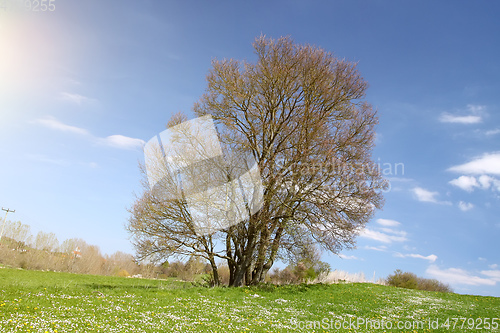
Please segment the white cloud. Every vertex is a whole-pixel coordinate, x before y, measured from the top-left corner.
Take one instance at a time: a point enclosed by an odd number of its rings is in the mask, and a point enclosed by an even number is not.
[[[432,192],[419,187],[413,188],[413,193],[418,197],[416,198],[420,201],[427,202],[437,202],[436,198],[435,197],[440,193],[436,192]]]
[[[484,133],[489,136],[491,135],[495,135],[500,133],[500,129],[496,129],[492,130],[489,130]]]
[[[471,176],[461,176],[458,178],[450,181],[449,183],[462,189],[466,191],[471,192],[474,190],[474,187],[479,187],[479,184],[475,177]]]
[[[500,270],[484,270],[480,272],[482,274],[486,276],[487,276],[495,281],[500,282]]]
[[[408,234],[404,231],[396,230],[389,228],[381,228],[379,229],[386,233],[397,235],[404,237]]]
[[[65,124],[53,117],[45,117],[37,120],[37,124],[38,123],[48,128],[64,132],[68,132],[83,135],[85,135],[89,140],[109,146],[122,149],[133,149],[142,148],[146,142],[140,139],[133,138],[121,135],[113,135],[103,138],[96,137],[91,134],[88,130],[81,128]]]
[[[368,250],[372,250],[384,252],[387,251],[387,247],[382,245],[382,246],[377,247],[369,246],[365,246],[364,248]]]
[[[469,272],[459,268],[454,268],[442,269],[435,265],[431,265],[426,269],[426,274],[443,282],[451,284],[455,284],[476,285],[474,286],[483,285],[488,285],[492,286],[496,285],[497,280],[496,282],[495,278],[484,278],[477,276],[473,275]],[[484,271],[480,273],[487,272],[492,272],[490,271]]]
[[[418,201],[425,202],[429,202],[433,203],[450,205],[451,203],[447,201],[441,201],[437,200],[436,196],[440,195],[438,194],[440,193],[436,192],[429,191],[420,187],[416,187],[412,189],[412,190]]]
[[[70,93],[66,92],[61,92],[60,94],[60,98],[63,100],[74,103],[79,105],[83,105],[81,104],[91,102],[95,101],[95,100],[79,94]]]
[[[396,253],[395,256],[403,258],[407,257],[414,258],[422,259],[427,260],[432,263],[436,261],[438,257],[437,256],[433,254],[426,256],[425,256],[418,254],[406,254]]]
[[[145,143],[146,142],[140,139],[134,138],[133,138],[121,135],[111,135],[101,140],[105,143],[105,144],[114,147],[124,149],[134,149],[143,147]]]
[[[497,264],[492,264],[487,266],[490,267],[488,268],[495,269],[499,267],[499,265]]]
[[[460,116],[454,115],[448,113],[444,113],[440,116],[439,120],[442,122],[447,123],[473,124],[482,122],[482,117],[473,115],[464,116]]]
[[[361,237],[367,238],[385,243],[399,242],[403,242],[407,240],[405,232],[400,232],[400,234],[392,235],[378,231],[377,231],[370,229],[365,229],[361,231],[360,236]]]
[[[468,192],[472,192],[476,188],[486,190],[491,188],[496,189],[500,191],[500,180],[490,176],[486,175],[482,175],[477,178],[473,176],[462,176],[449,182],[449,183],[462,189]]]
[[[387,227],[395,227],[400,225],[400,222],[394,220],[384,219],[377,219],[377,221],[376,222],[381,225]]]
[[[479,183],[480,183],[482,188],[484,189],[488,189],[493,184],[491,183],[495,183],[496,179],[491,177],[487,175],[481,175],[478,179]]]
[[[496,175],[500,175],[500,152],[496,152],[492,153],[487,153],[481,156],[477,157],[471,161],[467,163],[451,167],[447,170],[450,171],[465,174],[471,174],[480,175],[489,174]]]
[[[500,191],[500,180],[489,176],[487,175],[483,175],[479,177],[478,180],[481,185],[482,189],[486,189],[485,190],[490,188],[495,189],[496,187],[496,190]]]
[[[448,123],[470,124],[474,124],[482,122],[482,115],[485,115],[485,106],[468,104],[467,108],[470,114],[468,115],[456,115],[448,113],[442,113],[439,119],[441,122]]]
[[[460,165],[454,166],[447,170],[450,171],[465,174],[456,179],[451,180],[449,183],[462,189],[471,192],[477,188],[485,190],[491,189],[493,190],[500,191],[500,180],[490,175],[500,175],[500,152],[493,152],[484,154],[475,158],[471,161]]]
[[[486,107],[483,105],[478,105],[468,104],[467,107],[472,113],[477,114],[481,113],[481,111],[484,111]]]
[[[343,259],[350,260],[358,260],[358,258],[357,257],[353,255],[349,255],[339,254],[338,256]]]
[[[461,200],[458,204],[459,209],[465,212],[466,211],[470,210],[474,208],[474,205],[471,203],[467,203],[462,201]]]
[[[41,118],[43,119],[38,119],[37,122],[46,127],[60,131],[67,132],[69,132],[82,135],[87,135],[90,133],[85,129],[65,124],[61,122],[53,117],[47,116],[49,117]]]

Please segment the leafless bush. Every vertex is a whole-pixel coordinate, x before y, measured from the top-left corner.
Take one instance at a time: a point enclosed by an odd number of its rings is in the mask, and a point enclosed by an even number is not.
[[[388,276],[386,280],[388,285],[402,288],[424,290],[428,291],[449,292],[453,292],[450,286],[439,281],[434,279],[429,279],[418,277],[413,273],[409,272],[403,272],[398,269],[392,274]]]
[[[282,285],[285,284],[294,284],[298,282],[298,278],[297,277],[292,270],[288,267],[287,267],[282,270],[280,270],[277,266],[270,275],[270,279],[271,283]]]

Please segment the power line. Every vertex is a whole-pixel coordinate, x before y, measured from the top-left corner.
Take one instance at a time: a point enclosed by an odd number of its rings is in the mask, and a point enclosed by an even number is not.
[[[7,216],[9,212],[10,212],[14,213],[15,211],[16,210],[11,210],[8,208],[6,209],[2,207],[2,210],[6,212],[2,226],[2,228],[0,234],[0,241],[1,241],[3,234],[6,221]]]

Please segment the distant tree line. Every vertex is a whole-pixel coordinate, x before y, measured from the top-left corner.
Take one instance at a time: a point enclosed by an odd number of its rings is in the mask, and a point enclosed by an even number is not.
[[[35,237],[31,233],[30,226],[19,222],[6,221],[4,234],[0,242],[0,265],[25,269],[59,271],[75,273],[127,277],[131,276],[149,278],[175,278],[186,281],[200,281],[208,285],[215,285],[211,265],[198,256],[188,256],[185,261],[176,260],[171,262],[167,261],[159,263],[138,262],[133,255],[118,251],[110,255],[102,254],[98,246],[86,243],[83,239],[75,238],[68,239],[60,243],[54,233],[38,232]],[[330,265],[320,260],[321,254],[317,251],[299,251],[290,261],[296,262],[282,269],[276,268],[270,273],[266,275],[264,282],[275,284],[294,284],[326,281],[325,276],[332,273]],[[428,279],[416,276],[414,273],[397,270],[383,281],[386,285],[411,289],[444,292],[452,292],[450,286],[434,279]],[[230,270],[228,266],[219,264],[218,268],[220,285],[230,285]]]
[[[60,243],[54,233],[40,231],[34,237],[31,233],[30,226],[19,222],[6,221],[4,234],[0,242],[0,265],[27,269],[60,271],[85,274],[127,276],[141,273],[142,267],[134,259],[132,255],[118,251],[110,255],[102,254],[98,246],[88,244],[82,239],[76,238],[68,239]]]
[[[6,221],[4,234],[0,242],[0,265],[25,269],[59,271],[75,273],[126,277],[131,276],[150,278],[175,278],[186,281],[195,281],[197,277],[202,277],[204,282],[209,285],[214,285],[211,266],[198,256],[188,256],[182,260],[166,261],[159,263],[138,262],[132,255],[118,251],[110,255],[102,254],[98,246],[89,244],[80,238],[71,238],[60,243],[54,233],[40,231],[33,237],[30,226],[19,222]],[[326,263],[319,260],[321,255],[317,252],[297,254],[295,258],[298,263],[292,264],[281,270],[277,268],[266,277],[266,282],[277,284],[289,284],[300,283],[314,280],[319,274],[330,270],[330,266]],[[219,265],[219,278],[222,285],[228,285],[230,281],[230,273],[228,265]]]

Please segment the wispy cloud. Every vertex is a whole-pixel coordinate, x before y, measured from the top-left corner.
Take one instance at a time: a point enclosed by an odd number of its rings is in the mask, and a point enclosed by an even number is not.
[[[446,123],[472,124],[480,123],[483,120],[481,114],[484,111],[485,107],[480,105],[474,105],[468,104],[467,108],[471,114],[467,115],[458,115],[447,113],[442,113],[439,119],[439,121]]]
[[[34,161],[46,163],[53,164],[61,166],[68,166],[71,164],[68,160],[62,159],[56,159],[45,156],[47,155],[37,154],[27,154],[26,157],[27,158]]]
[[[65,92],[61,92],[60,95],[60,99],[66,101],[76,104],[81,105],[85,103],[89,103],[94,102],[97,100],[78,94]]]
[[[450,171],[465,174],[474,174],[478,175],[481,174],[485,174],[500,175],[500,152],[495,152],[491,153],[487,153],[481,156],[476,157],[471,161],[467,163],[451,167],[447,170]]]
[[[387,227],[396,227],[400,225],[401,223],[397,221],[393,220],[385,219],[377,219],[377,221],[376,222],[381,225]]]
[[[438,258],[437,256],[433,254],[426,256],[419,254],[402,254],[398,252],[397,251],[394,255],[397,257],[406,258],[406,257],[422,259],[427,260],[432,263],[434,263],[437,259]]]
[[[68,167],[77,165],[92,168],[96,168],[100,165],[94,162],[82,162],[72,161],[65,159],[58,159],[52,158],[42,154],[26,154],[25,157],[30,160],[33,161],[51,164],[60,166],[64,167]]]
[[[109,146],[124,149],[132,149],[141,148],[145,145],[145,141],[140,139],[134,138],[129,137],[121,135],[112,135],[102,139],[100,141]]]
[[[498,134],[500,134],[500,129],[496,129],[492,130],[489,130],[484,133],[489,136],[490,136]]]
[[[358,260],[359,258],[353,255],[349,255],[339,254],[338,256],[343,259],[350,260]]]
[[[381,228],[380,230],[386,233],[396,235],[405,237],[408,234],[404,231],[399,230],[395,230],[390,228],[384,227],[386,228]]]
[[[373,246],[365,246],[364,248],[368,250],[380,251],[383,252],[387,251],[387,247],[382,245],[382,246],[375,247]]]
[[[436,197],[440,194],[437,192],[433,192],[420,187],[416,187],[412,189],[413,194],[414,194],[418,201],[425,202],[440,204],[450,205],[451,203],[447,201],[439,201]]]
[[[488,285],[492,286],[496,285],[497,279],[496,271],[483,271],[480,273],[490,277],[488,278],[484,278],[473,274],[465,270],[458,268],[454,268],[442,269],[435,265],[431,265],[427,268],[426,273],[430,276],[446,283],[453,284],[457,284],[472,285],[476,286],[481,285]]]
[[[480,272],[482,274],[486,276],[487,276],[495,281],[500,282],[500,270],[484,270]]]
[[[387,219],[376,219],[376,223],[382,227],[366,228],[361,231],[359,235],[362,237],[374,240],[385,243],[400,242],[405,242],[407,239],[407,233],[404,231],[395,229],[402,224],[398,221]],[[369,249],[381,251],[385,251],[385,245],[377,248],[369,248]]]
[[[97,143],[116,148],[133,150],[138,148],[142,148],[146,141],[140,139],[129,137],[122,135],[114,135],[108,136],[104,138],[97,137],[93,135],[86,129],[70,125],[65,124],[53,117],[48,117],[43,118],[36,121],[36,122],[48,128],[59,131],[63,132],[67,132],[80,135],[84,135],[87,139],[96,143]]]
[[[69,132],[82,135],[89,135],[90,133],[85,129],[78,127],[65,124],[53,117],[47,116],[47,117],[40,119],[37,120],[38,123],[48,128],[64,132]]]
[[[439,120],[442,122],[447,123],[473,124],[482,122],[482,118],[479,116],[475,116],[471,115],[467,116],[459,116],[453,115],[446,113],[445,113],[440,116]]]
[[[474,205],[471,203],[467,203],[463,201],[460,201],[458,204],[459,209],[465,212],[466,211],[468,211],[474,208]]]
[[[397,233],[393,232],[392,234],[374,230],[366,228],[360,233],[360,237],[362,237],[378,241],[385,243],[399,242],[403,242],[407,240],[406,235],[407,237],[407,233],[403,231],[398,231]]]
[[[482,105],[480,105],[468,104],[467,107],[468,110],[473,113],[476,114],[483,113],[486,108],[486,106]]]

